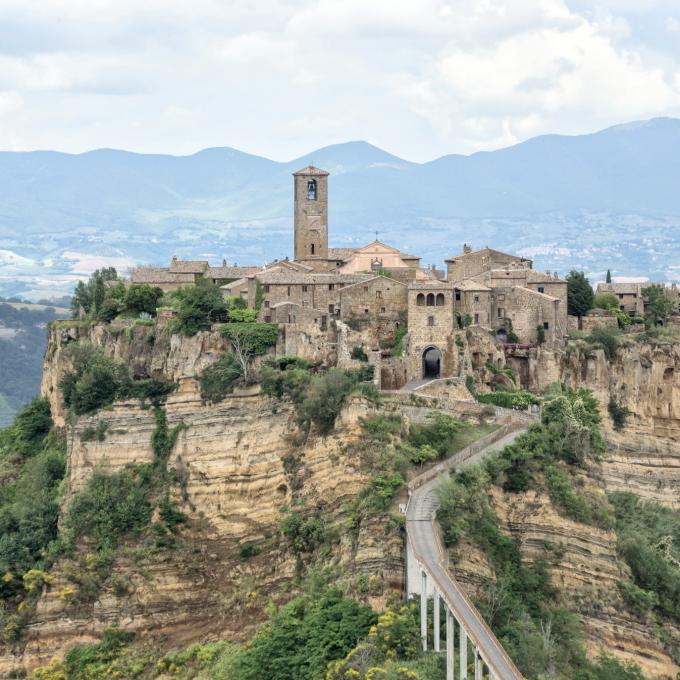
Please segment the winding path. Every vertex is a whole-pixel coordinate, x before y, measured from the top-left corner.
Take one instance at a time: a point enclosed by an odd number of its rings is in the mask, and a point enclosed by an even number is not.
[[[490,677],[499,680],[521,680],[523,677],[463,590],[446,567],[447,555],[442,544],[435,516],[439,503],[437,488],[446,474],[454,467],[463,467],[476,463],[513,442],[526,429],[515,429],[507,428],[496,441],[478,450],[473,446],[459,453],[440,467],[438,476],[433,478],[429,472],[413,480],[409,486],[411,495],[407,510],[406,525],[409,560],[415,560],[415,564],[410,564],[408,570],[408,592],[420,592],[426,579],[421,579],[421,573],[427,575],[436,590],[490,672]],[[435,623],[435,650],[438,650],[438,623]],[[453,668],[447,672],[447,677],[453,678]],[[481,666],[474,676],[481,677]],[[466,677],[463,673],[461,664],[461,677]],[[434,605],[438,611],[439,602]],[[425,628],[425,634],[425,646],[427,637]]]

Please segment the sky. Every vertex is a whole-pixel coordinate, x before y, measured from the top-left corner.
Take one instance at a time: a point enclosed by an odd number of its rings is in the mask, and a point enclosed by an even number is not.
[[[190,0],[0,0],[0,150],[53,149],[75,153],[105,147],[157,153],[190,154],[207,147],[227,146],[279,160],[291,160],[324,145],[362,139],[415,162],[453,153],[470,153],[504,147],[543,133],[581,134],[619,123],[659,116],[680,116],[680,0]]]

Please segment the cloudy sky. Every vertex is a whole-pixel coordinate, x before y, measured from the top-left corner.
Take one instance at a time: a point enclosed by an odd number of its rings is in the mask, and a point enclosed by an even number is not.
[[[508,145],[545,132],[582,133],[626,121],[664,115],[680,116],[680,0],[190,0],[0,0],[0,150],[53,149],[76,152],[103,147],[181,154],[212,146],[230,146],[285,161],[327,144],[361,138],[411,160],[426,160],[448,153],[469,153]]]

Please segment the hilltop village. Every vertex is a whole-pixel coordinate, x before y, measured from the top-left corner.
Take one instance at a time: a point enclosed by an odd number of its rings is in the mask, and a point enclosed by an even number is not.
[[[132,271],[131,282],[155,285],[167,293],[204,278],[220,286],[226,297],[240,297],[249,308],[258,310],[258,321],[281,324],[286,352],[308,354],[310,339],[325,332],[331,322],[343,324],[348,333],[360,333],[350,341],[368,355],[383,376],[383,387],[397,388],[418,379],[460,376],[466,367],[459,365],[454,333],[467,328],[485,333],[520,355],[539,343],[554,348],[563,344],[570,330],[583,327],[583,321],[568,316],[567,281],[556,273],[537,271],[529,259],[486,247],[477,250],[467,244],[445,260],[446,271],[420,264],[422,259],[377,240],[358,248],[329,247],[329,173],[311,165],[294,173],[294,259],[277,260],[263,267],[230,265],[212,266],[206,261],[172,259],[169,268],[139,267]],[[621,310],[639,317],[645,312],[641,284],[606,284],[597,291],[617,296]],[[397,345],[403,350],[397,362],[391,350]],[[595,318],[594,323],[616,323],[615,317],[609,319]],[[678,310],[678,290],[673,286],[674,308]],[[481,364],[493,357],[480,355],[474,358]]]

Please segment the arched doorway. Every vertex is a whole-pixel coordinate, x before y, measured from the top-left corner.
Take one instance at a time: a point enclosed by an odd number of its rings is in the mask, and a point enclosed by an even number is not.
[[[506,343],[507,341],[507,332],[505,328],[499,328],[496,332],[496,338],[498,342],[502,343]]]
[[[441,353],[439,349],[435,347],[429,347],[424,351],[422,359],[422,374],[423,378],[440,378],[441,362]]]

